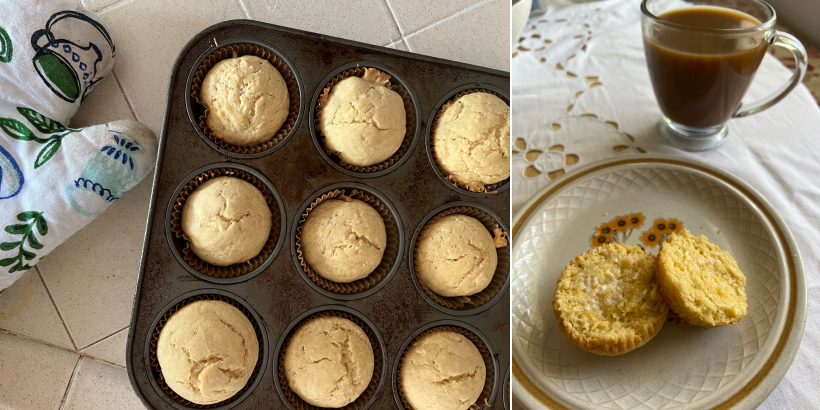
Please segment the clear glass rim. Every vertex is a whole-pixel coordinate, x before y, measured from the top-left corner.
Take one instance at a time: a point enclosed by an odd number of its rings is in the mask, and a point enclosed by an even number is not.
[[[761,31],[765,31],[773,27],[776,21],[776,13],[773,7],[763,0],[743,0],[749,3],[756,3],[763,6],[770,14],[769,19],[756,26],[741,28],[721,29],[701,28],[685,25],[664,20],[649,11],[646,3],[657,0],[642,0],[641,5],[641,11],[644,16],[651,19],[657,24],[680,29],[685,30],[719,34],[740,34],[757,32]]]

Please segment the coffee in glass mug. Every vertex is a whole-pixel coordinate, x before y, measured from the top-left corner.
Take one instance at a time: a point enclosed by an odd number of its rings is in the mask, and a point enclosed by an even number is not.
[[[805,71],[806,62],[805,51],[799,41],[787,34],[774,30],[775,12],[769,5],[759,0],[698,0],[687,2],[676,0],[644,0],[641,7],[644,48],[650,77],[663,117],[659,124],[660,136],[673,146],[690,151],[710,150],[722,144],[728,133],[727,123],[730,118],[746,116],[761,111],[779,101],[799,83]],[[782,46],[794,52],[797,67],[790,81],[763,101],[744,106],[740,103],[770,45]]]

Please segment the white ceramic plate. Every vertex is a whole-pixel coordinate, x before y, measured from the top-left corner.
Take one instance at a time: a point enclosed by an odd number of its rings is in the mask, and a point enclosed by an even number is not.
[[[794,240],[778,213],[752,188],[735,177],[700,162],[675,157],[638,155],[618,158],[592,164],[564,176],[533,197],[513,219],[512,308],[513,394],[517,403],[533,410],[542,408],[615,409],[751,409],[757,407],[779,383],[794,359],[803,333],[807,299],[804,273]],[[708,329],[668,320],[658,335],[641,348],[620,356],[608,357],[584,352],[564,337],[557,326],[551,304],[559,274],[574,257],[592,248],[591,240],[598,226],[620,216],[639,213],[645,218],[641,226],[617,233],[618,237],[603,239],[638,245],[657,219],[676,219],[695,235],[705,234],[711,242],[732,253],[747,278],[748,314],[737,325]],[[648,241],[646,250],[656,255],[659,247]]]

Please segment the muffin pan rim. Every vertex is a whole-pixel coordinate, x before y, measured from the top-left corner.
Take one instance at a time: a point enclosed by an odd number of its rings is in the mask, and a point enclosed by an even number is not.
[[[418,99],[415,93],[401,77],[397,75],[394,69],[383,64],[364,60],[357,60],[342,65],[329,72],[319,83],[307,109],[307,119],[311,140],[319,156],[335,170],[343,174],[347,177],[367,179],[382,177],[401,167],[412,157],[421,135],[422,125]],[[315,123],[318,101],[328,83],[336,76],[343,72],[357,67],[374,68],[391,76],[391,81],[397,81],[404,89],[410,97],[415,113],[416,122],[414,135],[405,153],[394,163],[382,170],[371,172],[358,172],[345,168],[329,157],[325,150],[321,141],[322,137]]]
[[[445,175],[436,162],[432,149],[432,132],[436,117],[441,110],[441,107],[453,98],[458,93],[474,89],[491,91],[495,95],[499,97],[510,107],[510,99],[509,92],[503,90],[493,85],[480,83],[466,83],[455,88],[444,95],[435,105],[429,116],[425,129],[425,145],[427,157],[430,165],[440,181],[456,192],[461,195],[473,197],[479,199],[498,195],[510,188],[511,182],[511,177],[506,178],[504,183],[497,188],[495,192],[474,192],[458,186],[447,180]]]
[[[258,341],[262,347],[263,355],[256,360],[261,364],[255,379],[249,381],[250,385],[244,393],[229,403],[209,410],[226,410],[236,407],[253,394],[256,389],[261,383],[267,370],[268,358],[265,356],[270,356],[270,340],[269,331],[263,319],[250,303],[234,293],[225,290],[213,288],[203,288],[196,290],[190,291],[176,297],[163,307],[152,322],[151,329],[156,329],[162,319],[170,309],[187,299],[198,296],[209,295],[219,295],[230,299],[240,304],[249,312],[260,328],[262,340]],[[145,342],[144,360],[149,381],[157,394],[168,404],[178,410],[194,409],[193,407],[185,406],[167,396],[151,373],[152,366],[150,356],[150,350],[153,332],[148,332]]]
[[[479,330],[468,323],[452,319],[443,319],[427,323],[417,329],[407,337],[396,354],[391,370],[391,380],[394,399],[398,410],[413,410],[406,408],[402,402],[398,387],[398,369],[402,358],[405,352],[412,342],[422,333],[428,330],[438,327],[458,327],[466,330],[472,333],[482,341],[489,352],[494,371],[490,396],[488,400],[491,406],[497,395],[499,378],[497,352],[486,336]],[[488,407],[482,405],[482,409]]]
[[[293,223],[288,231],[288,239],[290,243],[291,256],[300,277],[315,291],[324,296],[340,302],[348,302],[363,299],[373,295],[385,287],[397,274],[402,264],[406,242],[406,237],[401,217],[390,199],[381,191],[364,183],[351,181],[334,183],[323,187],[310,194],[304,201],[294,217]],[[398,235],[398,242],[395,261],[383,279],[369,288],[360,292],[348,294],[337,293],[323,288],[312,280],[302,268],[296,249],[296,237],[302,215],[312,202],[324,194],[337,189],[344,189],[346,188],[359,190],[376,198],[387,208],[394,221]]]
[[[186,80],[185,91],[185,110],[192,127],[199,137],[211,148],[223,155],[241,160],[258,159],[276,152],[291,140],[296,134],[304,117],[305,109],[305,88],[302,78],[295,65],[281,49],[263,40],[250,37],[233,37],[222,41],[220,45],[212,45],[199,55],[192,66]],[[198,104],[191,95],[194,80],[200,65],[211,55],[223,47],[238,44],[250,44],[265,49],[278,57],[290,70],[297,84],[300,99],[297,116],[291,129],[280,142],[268,149],[255,153],[243,154],[230,151],[219,146],[205,134],[199,125],[199,118],[194,112],[194,107]]]
[[[408,253],[407,257],[411,279],[417,291],[426,302],[441,312],[451,316],[463,317],[477,315],[489,309],[497,303],[508,292],[510,284],[510,274],[508,274],[503,285],[497,294],[484,304],[476,307],[464,309],[451,309],[441,305],[431,298],[422,288],[415,271],[414,264],[414,251],[416,242],[422,230],[431,219],[440,213],[451,208],[464,207],[469,207],[477,209],[490,215],[504,232],[508,233],[506,247],[510,248],[512,239],[509,235],[509,228],[500,216],[486,206],[475,202],[467,201],[456,201],[442,204],[431,211],[419,222],[409,243]]]
[[[230,162],[218,162],[202,166],[185,176],[174,191],[168,204],[166,210],[164,223],[166,240],[176,261],[189,273],[204,281],[214,284],[227,285],[239,283],[252,279],[266,270],[274,261],[284,246],[285,235],[288,233],[286,209],[281,195],[271,181],[261,172],[247,165]],[[188,263],[176,245],[176,240],[171,229],[171,222],[174,205],[181,192],[193,178],[207,171],[219,168],[231,168],[250,173],[260,180],[270,191],[276,202],[280,215],[280,231],[274,248],[271,253],[261,265],[245,274],[232,277],[220,278],[201,273]]]
[[[382,369],[379,381],[371,399],[367,401],[361,410],[366,410],[371,408],[376,402],[380,396],[382,389],[384,388],[389,366],[389,356],[384,338],[379,328],[367,315],[356,309],[345,305],[331,304],[333,303],[315,306],[297,315],[283,330],[280,335],[275,348],[269,354],[271,362],[270,367],[276,391],[280,399],[287,409],[292,410],[297,410],[288,400],[281,385],[278,374],[278,364],[282,351],[285,340],[291,335],[297,325],[309,317],[315,314],[328,311],[337,311],[346,313],[356,317],[370,327],[378,342],[381,353]],[[379,359],[374,355],[374,361]]]

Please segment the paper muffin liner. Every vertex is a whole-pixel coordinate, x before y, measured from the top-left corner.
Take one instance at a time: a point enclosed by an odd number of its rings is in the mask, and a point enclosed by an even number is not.
[[[430,134],[426,137],[430,139],[430,145],[434,160],[437,167],[444,176],[445,180],[460,188],[473,192],[490,193],[497,193],[498,188],[508,183],[510,179],[509,177],[503,180],[493,184],[489,184],[478,186],[465,184],[456,180],[443,169],[436,153],[436,148],[433,140],[433,136],[438,125],[441,117],[444,113],[455,101],[464,96],[472,93],[481,92],[491,94],[503,99],[503,96],[491,90],[476,88],[463,91],[455,95],[442,105],[436,115],[432,126],[430,130]]]
[[[416,114],[412,98],[406,89],[398,82],[390,83],[391,76],[374,68],[358,67],[346,70],[335,76],[324,88],[318,100],[314,119],[315,129],[322,137],[320,141],[322,148],[329,157],[344,168],[357,172],[368,173],[382,171],[395,163],[408,152],[416,132]],[[331,89],[339,82],[352,76],[371,79],[398,93],[403,100],[406,117],[406,132],[400,146],[394,154],[386,160],[376,164],[365,167],[348,164],[339,157],[339,153],[329,150],[325,144],[325,136],[320,129],[321,115],[324,106],[328,100]]]
[[[425,331],[416,336],[413,340],[401,354],[401,358],[397,367],[397,389],[403,405],[408,410],[413,410],[406,398],[402,386],[402,369],[407,351],[419,341],[423,337],[432,333],[442,331],[451,331],[463,335],[475,345],[481,355],[484,362],[486,371],[485,382],[481,393],[476,401],[468,408],[471,410],[477,410],[482,408],[482,406],[487,406],[492,395],[495,370],[492,354],[489,349],[480,338],[474,333],[466,329],[460,327],[444,325],[432,328]]]
[[[231,152],[239,154],[253,154],[267,150],[279,144],[292,129],[298,117],[301,100],[297,80],[289,66],[274,53],[262,47],[252,44],[232,44],[219,49],[210,55],[200,64],[192,82],[192,91],[191,95],[198,104],[204,108],[204,114],[199,117],[199,126],[206,136],[220,147]],[[207,125],[207,117],[210,110],[205,105],[200,96],[201,86],[209,70],[220,61],[231,58],[241,57],[247,55],[252,55],[267,60],[282,76],[288,89],[290,103],[288,116],[281,127],[270,140],[251,146],[241,146],[230,144],[220,139]]]
[[[247,391],[258,376],[262,365],[267,358],[264,348],[262,330],[252,315],[243,305],[228,297],[214,294],[204,294],[191,297],[180,302],[165,313],[153,333],[150,344],[149,357],[151,367],[150,372],[163,392],[174,401],[187,407],[198,409],[210,409],[228,405]],[[258,341],[259,351],[255,367],[245,386],[234,394],[231,398],[215,403],[206,405],[194,403],[183,398],[176,393],[165,382],[157,356],[157,349],[159,337],[163,327],[175,313],[188,304],[202,300],[212,300],[226,302],[240,310],[250,321],[253,327]]]
[[[509,250],[506,239],[507,233],[500,228],[493,216],[486,212],[476,208],[466,207],[456,207],[442,211],[427,222],[414,243],[414,254],[429,225],[444,217],[455,214],[463,214],[474,218],[481,222],[491,233],[495,241],[498,260],[496,270],[489,284],[481,291],[475,294],[467,296],[447,297],[436,294],[430,289],[416,276],[421,287],[427,295],[437,303],[449,309],[459,309],[467,306],[478,307],[492,300],[502,289],[509,275]],[[418,272],[418,259],[414,257],[414,270]]]
[[[399,233],[395,222],[389,210],[376,198],[356,189],[352,189],[349,194],[344,189],[337,189],[326,193],[317,198],[306,208],[299,221],[296,232],[296,252],[300,265],[310,279],[323,288],[336,293],[345,294],[351,294],[364,291],[377,284],[386,277],[396,260],[399,250]],[[362,201],[373,207],[383,218],[387,236],[386,245],[381,262],[367,277],[348,283],[334,282],[323,277],[313,270],[304,257],[301,239],[301,234],[304,224],[312,211],[322,202],[329,199],[342,200],[348,202],[353,199]]]
[[[185,261],[196,270],[204,274],[219,278],[228,278],[240,276],[252,271],[262,265],[273,252],[280,234],[280,211],[272,192],[254,175],[241,170],[228,168],[219,168],[206,171],[192,179],[181,191],[174,204],[170,222],[171,230],[175,237],[184,240],[186,244],[181,253]],[[269,236],[260,253],[255,257],[245,262],[226,266],[219,266],[208,263],[198,257],[190,247],[190,237],[182,230],[182,213],[186,200],[194,190],[209,179],[223,176],[235,177],[250,183],[262,193],[271,212],[271,228]]]
[[[331,310],[319,312],[308,317],[297,324],[288,335],[284,342],[278,357],[278,379],[284,394],[290,404],[298,410],[320,410],[324,409],[310,404],[301,399],[289,386],[287,380],[284,363],[285,357],[285,353],[293,336],[298,329],[308,322],[316,318],[332,316],[339,317],[350,320],[362,329],[367,336],[373,350],[374,358],[374,365],[373,374],[369,384],[356,400],[345,406],[340,408],[342,410],[362,410],[366,404],[375,394],[381,378],[382,369],[385,365],[382,361],[382,355],[378,338],[367,324],[354,315],[344,312]]]

